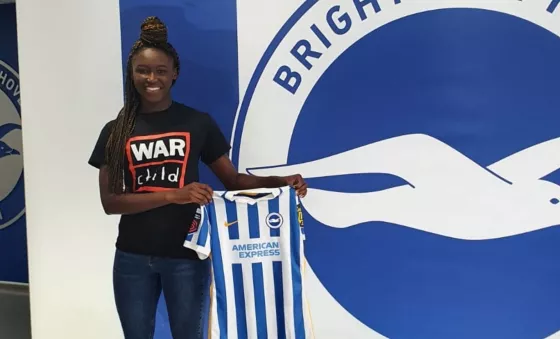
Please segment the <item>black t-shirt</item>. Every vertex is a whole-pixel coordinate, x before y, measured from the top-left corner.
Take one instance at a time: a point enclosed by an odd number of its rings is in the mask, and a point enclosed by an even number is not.
[[[229,151],[230,145],[211,116],[174,101],[171,106],[164,111],[137,115],[134,131],[126,144],[125,157],[125,183],[131,193],[144,193],[176,188],[199,180],[199,159],[208,165]],[[195,252],[182,246],[198,206],[197,204],[188,204],[182,205],[170,204],[165,206],[140,213],[121,216],[116,247],[123,251],[140,254],[176,258],[198,258]],[[105,148],[114,120],[107,123],[102,130],[89,161],[90,165],[99,168],[105,163]]]

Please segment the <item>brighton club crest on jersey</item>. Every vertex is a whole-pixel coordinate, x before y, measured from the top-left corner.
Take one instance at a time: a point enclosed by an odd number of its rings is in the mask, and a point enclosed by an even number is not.
[[[317,338],[510,338],[553,338],[560,329],[559,265],[560,249],[560,182],[558,177],[560,141],[558,94],[560,84],[560,11],[557,1],[339,1],[303,1],[274,33],[256,29],[250,4],[238,7],[240,27],[252,27],[251,47],[239,46],[240,66],[261,58],[242,79],[249,78],[233,132],[233,159],[240,170],[259,175],[303,174],[309,184],[308,194],[301,202],[305,216],[308,295]]]
[[[22,148],[21,119],[19,78],[17,72],[6,63],[0,60],[0,177],[0,230],[9,226],[18,220],[24,213],[23,163]]]

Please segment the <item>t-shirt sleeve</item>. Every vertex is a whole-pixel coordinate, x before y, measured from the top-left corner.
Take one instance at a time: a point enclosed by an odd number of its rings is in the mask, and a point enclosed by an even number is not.
[[[94,167],[99,169],[105,162],[105,150],[108,139],[111,131],[111,127],[113,122],[111,121],[106,124],[101,131],[97,141],[92,152],[88,161],[88,164]]]
[[[211,250],[210,243],[211,245],[211,222],[209,218],[208,208],[205,206],[200,206],[191,224],[183,245],[185,247],[197,252],[199,258],[203,260],[209,257]]]
[[[204,143],[201,154],[201,160],[207,165],[211,164],[220,157],[227,153],[231,147],[229,143],[226,139],[219,127],[213,118],[208,114],[206,114],[207,118],[207,131]]]

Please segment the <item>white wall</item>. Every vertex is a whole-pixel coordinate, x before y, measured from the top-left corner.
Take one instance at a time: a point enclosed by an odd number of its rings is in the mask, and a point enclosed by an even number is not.
[[[104,216],[98,196],[97,171],[86,164],[102,125],[115,116],[122,103],[120,32],[118,0],[77,1],[73,0],[17,0],[19,57],[23,124],[23,134],[26,192],[32,324],[33,339],[98,338],[109,339],[122,337],[112,297],[112,259],[118,219]]]

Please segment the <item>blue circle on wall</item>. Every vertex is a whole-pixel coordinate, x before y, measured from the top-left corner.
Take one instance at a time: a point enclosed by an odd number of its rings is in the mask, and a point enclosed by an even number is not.
[[[352,46],[334,62],[317,83],[303,107],[294,131],[288,163],[299,163],[316,159],[378,141],[406,134],[422,133],[437,138],[482,166],[487,166],[509,155],[560,135],[560,116],[557,104],[560,85],[560,40],[556,35],[530,22],[498,12],[472,9],[447,9],[422,13],[403,18],[373,31]],[[560,229],[550,228],[500,239],[477,241],[458,240],[388,223],[370,222],[344,229],[329,228],[319,223],[306,213],[306,254],[317,276],[337,301],[365,325],[390,338],[543,338],[560,329],[560,266],[556,261],[560,255]],[[308,180],[310,187],[346,192],[376,191],[406,184],[400,177],[380,175],[354,175]],[[545,179],[558,183],[557,172]]]

